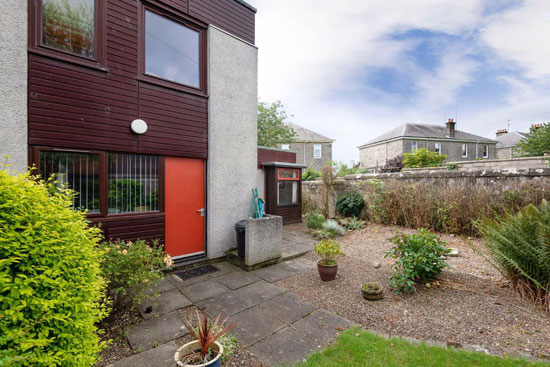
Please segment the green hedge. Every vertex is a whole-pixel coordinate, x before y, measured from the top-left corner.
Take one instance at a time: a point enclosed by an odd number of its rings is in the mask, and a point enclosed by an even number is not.
[[[36,181],[27,174],[12,176],[0,166],[0,365],[44,367],[48,366],[94,366],[102,346],[96,325],[107,313],[102,302],[104,291],[104,283],[100,275],[100,254],[95,248],[100,240],[99,229],[89,227],[83,213],[72,210],[71,192],[59,191],[50,184]]]

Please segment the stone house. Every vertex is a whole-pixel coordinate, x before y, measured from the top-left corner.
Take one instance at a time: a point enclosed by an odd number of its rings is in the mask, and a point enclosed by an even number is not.
[[[318,133],[295,124],[289,123],[297,134],[297,138],[293,143],[287,144],[278,144],[278,148],[295,152],[297,157],[296,163],[303,164],[318,171],[322,169],[328,162],[332,161],[332,144],[335,140],[322,135]]]
[[[521,151],[518,145],[520,141],[528,136],[528,133],[523,132],[513,131],[508,132],[507,129],[501,129],[496,132],[496,136],[495,140],[498,142],[496,146],[497,156],[498,159],[505,159],[516,158],[521,156]]]
[[[438,125],[406,123],[358,147],[360,155],[359,159],[361,168],[376,170],[385,165],[386,161],[402,154],[412,152],[416,149],[424,148],[428,150],[447,155],[447,161],[465,161],[477,159],[496,159],[496,141],[480,136],[461,131],[456,129],[456,122],[450,118],[444,125]]]

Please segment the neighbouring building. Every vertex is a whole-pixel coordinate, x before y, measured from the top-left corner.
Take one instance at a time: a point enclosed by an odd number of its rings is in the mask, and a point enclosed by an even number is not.
[[[484,137],[461,131],[456,129],[456,122],[451,118],[443,125],[438,125],[406,123],[358,147],[359,151],[360,167],[376,170],[385,165],[386,161],[402,154],[412,152],[416,149],[424,148],[428,150],[447,155],[447,161],[464,161],[478,159],[496,159],[496,141]]]
[[[35,172],[45,177],[53,175],[77,192],[73,207],[88,210],[88,219],[101,225],[106,238],[159,240],[176,261],[189,262],[222,256],[236,244],[234,224],[248,216],[252,188],[256,186],[257,156],[257,51],[255,44],[255,9],[241,0],[34,0],[3,0],[0,5],[0,156],[9,155],[15,171],[24,171],[29,166],[36,166]]]
[[[297,132],[297,138],[293,143],[287,144],[278,144],[278,147],[284,150],[290,150],[295,152],[297,156],[297,163],[306,165],[308,167],[320,171],[327,163],[332,161],[332,145],[335,140],[322,135],[313,131],[292,123],[288,124]]]
[[[508,129],[501,129],[496,132],[496,136],[495,140],[498,142],[496,146],[497,156],[498,159],[505,159],[516,158],[521,156],[521,150],[518,145],[520,141],[528,136],[528,133],[515,131],[508,132]],[[534,124],[533,127],[537,127]]]

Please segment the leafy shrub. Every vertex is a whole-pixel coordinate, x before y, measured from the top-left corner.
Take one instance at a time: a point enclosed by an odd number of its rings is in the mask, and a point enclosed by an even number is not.
[[[359,164],[352,161],[350,165],[340,161],[331,161],[327,163],[334,168],[332,169],[334,169],[336,177],[343,177],[347,175],[354,174],[358,174],[367,173],[369,169],[363,169],[359,167]]]
[[[302,175],[302,180],[305,181],[310,181],[317,180],[321,178],[321,173],[312,168],[308,167],[304,172]]]
[[[390,279],[389,285],[393,288],[395,292],[403,292],[412,293],[416,291],[415,285],[417,281],[427,284],[432,278],[441,273],[447,265],[443,258],[449,251],[442,240],[432,233],[424,229],[419,229],[417,234],[409,235],[399,233],[389,240],[394,244],[392,248],[386,252],[385,258],[390,256],[396,260],[393,266],[393,273]]]
[[[346,228],[351,231],[358,230],[364,228],[366,222],[356,217],[353,217],[349,219],[347,223]]]
[[[306,214],[307,228],[316,230],[321,229],[325,221],[325,217],[323,215],[313,211]]]
[[[403,161],[404,167],[411,168],[417,168],[438,166],[446,160],[447,156],[443,154],[441,154],[427,150],[424,148],[420,148],[411,153],[405,153]]]
[[[515,214],[508,213],[495,219],[487,218],[478,222],[477,226],[484,238],[484,242],[482,252],[503,276],[507,278],[518,292],[526,297],[544,305],[550,312],[550,204],[544,200],[539,206],[529,205]]]
[[[139,240],[135,242],[111,241],[102,243],[100,247],[103,258],[101,264],[102,272],[107,282],[109,295],[113,300],[113,304],[116,308],[128,305],[132,306],[136,306],[149,297],[147,291],[154,285],[161,281],[164,276],[162,271],[173,264],[169,255],[166,255],[162,247],[155,242],[150,246],[143,240]]]
[[[56,189],[52,181],[42,182],[26,173],[11,177],[7,170],[0,168],[0,361],[8,361],[9,366],[30,366],[39,367],[62,366],[93,366],[104,344],[100,342],[96,325],[106,316],[106,305],[103,301],[104,285],[100,271],[100,253],[95,249],[101,239],[100,230],[90,226],[83,213],[72,209],[73,191]]]
[[[450,162],[446,164],[446,166],[447,170],[452,171],[456,169],[457,168],[457,164],[455,163]]]
[[[324,265],[332,265],[336,263],[336,258],[340,256],[346,256],[341,250],[340,244],[338,241],[330,239],[320,240],[319,244],[315,243],[314,248],[315,252],[322,258],[320,262]]]
[[[397,157],[387,160],[385,164],[380,170],[380,172],[385,173],[399,172],[404,168],[403,159],[404,161],[404,156],[402,155],[398,155]]]
[[[339,236],[343,236],[345,233],[345,228],[338,224],[336,221],[332,220],[328,220],[323,224],[322,229],[330,233],[334,237]]]
[[[342,215],[347,217],[351,216],[356,217],[360,216],[361,210],[365,207],[365,203],[361,195],[357,192],[353,191],[354,192],[345,192],[337,196],[336,207],[337,211]]]
[[[312,230],[311,233],[313,236],[315,238],[319,240],[327,239],[331,239],[337,237],[337,235],[324,229],[319,229],[317,230]]]
[[[547,123],[533,125],[530,129],[530,131],[527,137],[522,139],[518,144],[522,156],[544,156],[550,154],[550,122],[545,122]]]

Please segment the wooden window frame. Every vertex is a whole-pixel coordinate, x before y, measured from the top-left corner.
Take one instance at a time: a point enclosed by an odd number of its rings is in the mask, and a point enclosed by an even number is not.
[[[138,30],[139,28],[138,47],[138,80],[163,87],[200,96],[207,96],[207,29],[208,25],[204,23],[198,23],[196,19],[192,19],[185,14],[168,7],[157,0],[141,0],[139,3]],[[146,73],[145,25],[145,17],[146,11],[151,11],[167,19],[198,32],[199,34],[199,86],[198,88],[181,83],[162,78],[162,77]]]
[[[276,204],[277,207],[284,207],[301,206],[302,196],[301,198],[302,190],[301,186],[299,183],[301,180],[301,169],[291,168],[276,168],[276,193],[277,197]],[[298,182],[298,186],[297,201],[296,203],[286,204],[279,204],[279,181],[285,181]],[[296,178],[293,177],[289,178],[280,176],[280,171],[294,171],[298,173]]]
[[[94,0],[95,11],[94,18],[94,57],[90,58],[72,53],[68,51],[58,49],[43,44],[42,39],[42,0],[29,0],[29,52],[71,63],[103,71],[107,71],[105,64],[106,47],[105,43],[106,25],[106,4],[107,0]]]
[[[87,218],[113,218],[120,217],[149,216],[152,214],[164,214],[164,157],[157,155],[158,161],[158,174],[159,186],[158,211],[120,213],[108,214],[108,156],[110,153],[117,154],[130,154],[134,155],[137,153],[114,152],[94,150],[69,149],[65,148],[59,148],[44,146],[33,146],[32,153],[31,166],[35,166],[32,171],[34,175],[40,175],[40,152],[78,153],[83,154],[94,154],[99,155],[100,205],[100,211],[97,213],[88,213]]]

